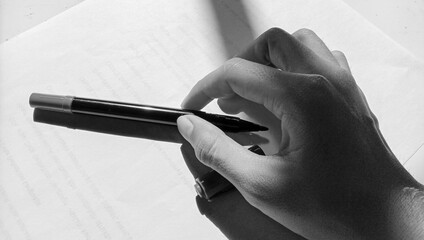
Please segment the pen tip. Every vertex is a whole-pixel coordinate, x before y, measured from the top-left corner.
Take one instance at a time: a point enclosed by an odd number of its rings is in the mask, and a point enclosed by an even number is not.
[[[258,132],[259,131],[265,131],[270,130],[268,128],[263,126],[259,126]]]

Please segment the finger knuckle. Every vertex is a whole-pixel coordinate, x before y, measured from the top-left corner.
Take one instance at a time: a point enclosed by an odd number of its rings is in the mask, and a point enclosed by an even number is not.
[[[233,71],[236,68],[240,65],[243,60],[240,58],[233,58],[227,61],[223,64],[222,69],[223,76],[227,76],[228,77]]]
[[[347,70],[339,68],[334,74],[334,75],[337,80],[335,83],[338,86],[345,91],[348,91],[353,93],[358,91],[358,86],[354,78],[353,77]]]
[[[290,63],[289,65],[290,60],[289,56],[293,54],[296,50],[298,48],[296,40],[293,36],[282,29],[274,27],[265,32],[263,40],[266,44],[267,51],[269,52],[267,60],[275,65],[278,62],[278,68],[283,70],[290,71]]]
[[[362,112],[360,116],[361,116],[361,121],[362,119],[363,124],[369,128],[379,128],[379,123],[377,118],[374,113],[370,110],[367,111],[363,112]]]
[[[307,28],[302,28],[293,33],[293,36],[299,40],[300,41],[302,41],[312,37],[316,37],[317,36],[315,32]]]
[[[329,82],[327,78],[322,75],[316,74],[312,75],[311,75],[309,80],[310,86],[311,87],[314,89],[319,90],[326,89],[330,83]]]
[[[367,113],[362,115],[362,120],[365,125],[371,127],[375,127],[376,125],[375,121],[373,117],[373,114],[371,113]]]
[[[290,38],[290,34],[283,30],[283,29],[275,27],[274,27],[272,28],[271,28],[265,32],[266,39],[269,45],[271,45],[271,47],[276,45],[279,44],[285,40]]]
[[[345,58],[345,54],[341,51],[339,50],[334,50],[333,49],[332,54],[337,57],[341,57]]]
[[[378,128],[379,126],[379,121],[376,115],[372,112],[371,111],[371,116],[374,122],[374,123]]]
[[[331,84],[327,78],[321,75],[310,75],[308,80],[306,84],[307,85],[303,87],[303,89],[298,90],[302,93],[300,93],[304,99],[305,100],[301,102],[304,102],[307,106],[312,107],[319,103],[327,102],[332,95],[332,91]]]
[[[282,34],[286,34],[286,32],[282,29],[277,27],[274,27],[270,28],[270,29],[266,31],[266,35],[271,36],[281,36]]]

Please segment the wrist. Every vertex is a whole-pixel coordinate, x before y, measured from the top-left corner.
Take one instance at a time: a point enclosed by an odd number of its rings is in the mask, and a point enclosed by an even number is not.
[[[353,206],[354,216],[354,227],[360,236],[365,239],[424,239],[424,187],[415,180],[398,161],[395,156],[384,151],[379,151],[374,148],[374,154],[367,162],[373,166],[372,180],[366,182],[365,187],[358,191],[355,197],[358,201]]]
[[[385,179],[380,186],[381,190],[380,193],[383,198],[380,198],[383,209],[383,214],[386,215],[380,219],[386,221],[381,223],[382,229],[385,229],[385,239],[405,239],[412,240],[424,239],[424,186],[416,181],[394,156],[386,158],[385,164],[380,165],[381,170],[385,165],[386,171],[380,175],[381,179]]]
[[[414,182],[410,184],[394,191],[391,197],[387,216],[388,220],[388,228],[391,232],[390,236],[393,239],[424,239],[424,187],[418,183]]]

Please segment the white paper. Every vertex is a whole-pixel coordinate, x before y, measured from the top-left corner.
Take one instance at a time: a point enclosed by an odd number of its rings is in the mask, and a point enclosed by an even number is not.
[[[193,84],[223,62],[226,56],[209,2],[189,0],[177,1],[88,0],[0,46],[0,239],[225,239],[224,235],[198,211],[194,199],[193,179],[184,163],[177,144],[108,135],[34,123],[28,99],[32,92],[59,94],[177,107]],[[278,26],[290,32],[306,27],[314,30],[331,48],[343,51],[347,57],[356,80],[365,93],[372,108],[378,117],[383,134],[400,161],[405,163],[424,142],[424,80],[424,65],[340,1],[287,0],[269,1],[245,1],[246,10],[252,22],[255,36],[271,27]],[[217,106],[211,105],[208,110],[218,112]],[[229,38],[230,44],[241,46]]]

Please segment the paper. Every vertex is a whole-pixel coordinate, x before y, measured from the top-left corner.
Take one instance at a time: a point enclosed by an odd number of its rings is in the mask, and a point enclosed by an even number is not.
[[[88,0],[0,46],[0,239],[225,239],[225,235],[198,212],[194,199],[193,180],[183,161],[177,144],[74,130],[32,122],[32,110],[28,104],[29,95],[34,92],[69,95],[177,107],[194,83],[224,62],[226,56],[214,15],[209,2],[192,0],[171,1],[157,0],[146,1],[128,0]],[[312,28],[331,48],[343,51],[347,56],[356,80],[365,93],[372,108],[378,117],[383,134],[400,161],[405,162],[424,142],[424,80],[424,65],[341,2],[302,0],[244,1],[244,6],[253,26],[253,35],[256,36],[271,27],[277,26],[291,32],[301,28]],[[237,14],[231,15],[231,6],[220,0],[230,17],[242,27],[243,23]],[[226,43],[241,48],[236,38],[227,37]],[[207,110],[219,112],[215,105],[210,105]]]

